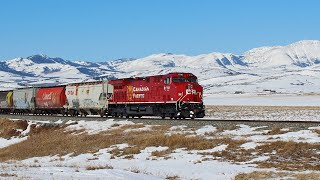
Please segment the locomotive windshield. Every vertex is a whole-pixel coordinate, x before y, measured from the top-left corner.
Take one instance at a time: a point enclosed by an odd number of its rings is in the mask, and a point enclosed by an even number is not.
[[[174,82],[187,82],[196,83],[197,82],[197,78],[195,77],[186,78],[180,77],[178,78],[176,77],[171,80]]]
[[[181,77],[179,78],[175,78],[177,77],[173,78],[173,82],[186,82],[186,79]]]
[[[192,78],[188,78],[188,82],[196,83],[197,82],[197,78],[193,77]]]

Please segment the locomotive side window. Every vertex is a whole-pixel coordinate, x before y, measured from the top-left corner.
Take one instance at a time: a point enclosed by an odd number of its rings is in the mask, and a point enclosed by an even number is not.
[[[196,83],[197,82],[197,78],[191,77],[193,78],[188,78],[188,82]]]
[[[164,80],[164,84],[170,84],[170,78],[165,78]]]
[[[186,79],[184,78],[173,78],[173,82],[186,82]]]

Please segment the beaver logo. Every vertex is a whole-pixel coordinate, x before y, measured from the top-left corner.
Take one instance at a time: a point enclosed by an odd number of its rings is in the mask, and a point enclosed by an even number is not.
[[[128,101],[132,101],[133,99],[133,86],[127,86],[127,95]]]

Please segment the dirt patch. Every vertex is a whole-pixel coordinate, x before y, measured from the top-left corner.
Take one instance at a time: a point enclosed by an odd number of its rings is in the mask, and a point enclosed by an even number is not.
[[[0,137],[8,139],[12,137],[15,137],[20,135],[22,131],[26,130],[28,126],[28,122],[26,120],[22,120],[12,121],[8,119],[0,119]]]

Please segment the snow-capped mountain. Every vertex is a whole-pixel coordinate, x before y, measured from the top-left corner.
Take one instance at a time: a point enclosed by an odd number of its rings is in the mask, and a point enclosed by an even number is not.
[[[101,77],[114,78],[120,78],[161,74],[172,72],[191,72],[199,77],[199,81],[205,88],[205,94],[216,93],[234,93],[235,91],[252,92],[262,92],[265,90],[273,90],[280,93],[320,93],[320,41],[309,41],[301,41],[285,46],[262,47],[253,49],[240,55],[213,52],[208,54],[203,54],[195,56],[179,55],[169,53],[165,54],[156,54],[138,59],[120,59],[112,61],[94,63],[85,61],[71,61],[58,58],[52,58],[45,55],[36,55],[25,58],[17,58],[12,60],[0,61],[0,65],[1,89],[8,89],[16,87],[38,85],[49,85],[61,83],[90,80]]]
[[[320,64],[320,41],[315,41],[307,40],[305,41],[301,41],[285,46],[264,47],[252,49],[244,54],[245,59],[244,61],[248,63],[256,66],[261,68],[265,67],[289,65],[295,65],[300,67],[304,67],[311,66],[316,64]]]

